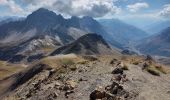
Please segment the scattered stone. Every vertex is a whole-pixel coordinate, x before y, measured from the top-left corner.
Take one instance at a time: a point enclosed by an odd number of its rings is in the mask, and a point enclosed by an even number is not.
[[[170,91],[167,91],[168,94],[170,94]]]
[[[122,86],[116,82],[113,82],[112,84],[104,88],[106,89],[104,91],[102,87],[100,87],[96,88],[90,95],[90,100],[98,100],[96,99],[105,100],[123,100],[129,96],[129,93],[124,90],[123,87],[124,86]]]
[[[128,77],[127,79],[126,74],[123,74],[122,78],[123,79],[121,80],[123,84],[125,82],[128,81]]]
[[[80,73],[84,71],[82,70],[81,68],[78,72]]]
[[[106,95],[105,95],[107,99],[104,100],[117,100],[115,95],[112,94],[108,92],[106,92]]]
[[[148,55],[147,55],[145,59],[145,61],[152,61],[153,60],[152,56]]]
[[[155,62],[153,58],[151,57],[153,56],[147,55],[145,59],[145,62],[146,60],[149,64],[153,64],[151,63]]]
[[[71,66],[70,67],[71,71],[75,71],[77,68],[77,66],[73,65]]]
[[[71,89],[74,89],[76,87],[77,83],[74,81],[72,80],[70,80],[66,82],[66,85],[70,86]]]
[[[74,91],[73,90],[69,90],[65,92],[65,96],[67,99],[70,94],[74,93]]]
[[[48,99],[49,100],[54,99],[52,98],[57,98],[58,97],[58,93],[54,92],[53,92],[49,94]]]
[[[61,86],[61,84],[59,82],[55,81],[54,85],[55,83],[55,86]]]
[[[88,64],[87,67],[90,67]]]
[[[114,60],[111,60],[110,64],[115,64],[117,61],[117,59],[112,59]]]
[[[123,83],[129,80],[126,78],[126,74],[119,74],[114,76],[113,77],[111,80],[111,81],[115,81],[119,83]]]
[[[79,81],[87,81],[87,79],[80,78]]]
[[[110,79],[113,81],[117,81],[120,82],[122,78],[122,75],[120,74],[117,75],[112,77],[114,78]]]
[[[62,65],[63,68],[68,68],[68,66],[66,65]]]
[[[149,67],[149,64],[145,62],[143,65],[142,70],[143,70]]]
[[[50,71],[50,75],[54,74],[56,71],[56,69],[51,69]]]
[[[76,87],[77,83],[72,80],[68,80],[70,81],[65,81],[67,82],[63,85],[59,87],[59,89],[65,91],[72,90]]]
[[[26,98],[28,98],[32,96],[30,89],[26,95]]]
[[[58,82],[56,81],[53,82],[51,82],[51,83],[44,86],[43,89],[46,90],[54,88],[60,88],[58,87],[62,85]]]
[[[112,72],[112,74],[123,74],[123,69],[119,67],[115,68]]]

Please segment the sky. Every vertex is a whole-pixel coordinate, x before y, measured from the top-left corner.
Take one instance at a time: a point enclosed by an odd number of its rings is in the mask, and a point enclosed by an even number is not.
[[[55,12],[58,14],[61,14],[66,17],[73,16],[90,16],[96,18],[116,18],[124,20],[128,22],[129,21],[133,22],[138,21],[154,21],[170,19],[170,0],[0,0],[0,16],[27,16],[27,15],[41,7],[46,8]]]

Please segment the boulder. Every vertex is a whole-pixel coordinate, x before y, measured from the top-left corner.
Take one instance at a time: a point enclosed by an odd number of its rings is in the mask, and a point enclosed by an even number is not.
[[[106,92],[102,90],[102,87],[100,86],[96,88],[90,95],[90,100],[102,99],[106,97]]]
[[[123,74],[123,69],[120,67],[115,68],[112,72],[112,74]]]

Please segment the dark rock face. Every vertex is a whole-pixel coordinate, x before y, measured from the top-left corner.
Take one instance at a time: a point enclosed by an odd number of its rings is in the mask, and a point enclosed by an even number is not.
[[[111,52],[111,48],[109,46],[101,36],[96,34],[88,34],[86,35],[85,35],[81,37],[77,40],[72,43],[71,43],[67,45],[57,49],[52,53],[51,54],[51,55],[62,54],[67,54],[71,53],[80,54],[84,55],[83,54],[87,55],[100,54],[110,54]]]

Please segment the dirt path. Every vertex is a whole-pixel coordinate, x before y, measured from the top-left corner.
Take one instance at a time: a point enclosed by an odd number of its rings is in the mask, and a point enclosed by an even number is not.
[[[161,76],[154,76],[148,73],[149,72],[142,71],[140,67],[138,66],[133,65],[129,65],[129,68],[130,70],[126,72],[128,79],[129,77],[130,82],[127,82],[126,85],[127,90],[135,89],[139,92],[139,96],[135,99],[138,100],[170,100],[170,75],[167,75],[161,74]]]

